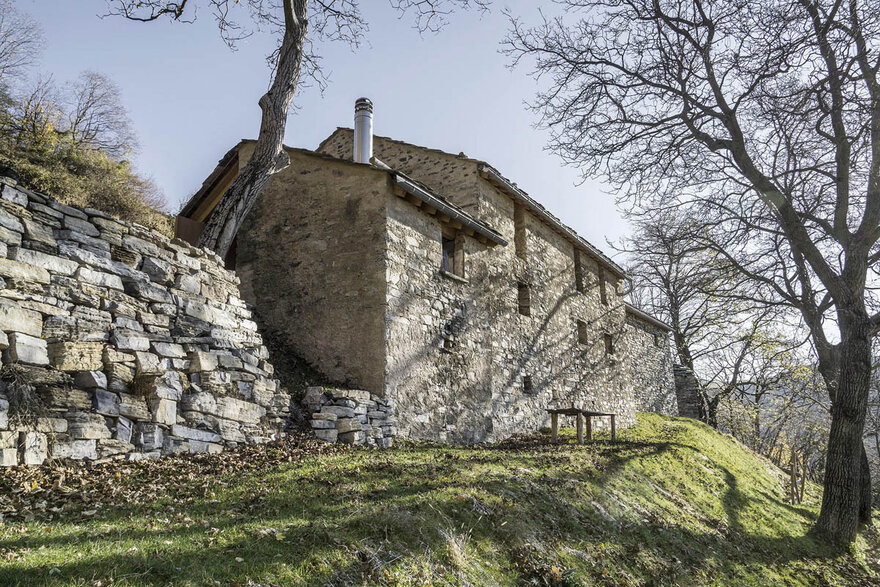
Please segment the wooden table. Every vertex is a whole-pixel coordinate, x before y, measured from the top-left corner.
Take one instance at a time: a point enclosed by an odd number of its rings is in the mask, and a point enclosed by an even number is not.
[[[566,408],[545,409],[551,415],[552,439],[553,443],[558,443],[558,415],[576,416],[577,434],[577,440],[578,444],[584,444],[584,423],[586,423],[586,436],[588,441],[592,441],[592,417],[610,417],[611,425],[611,440],[616,442],[616,414],[612,413],[607,413],[585,410],[579,408],[572,407]]]

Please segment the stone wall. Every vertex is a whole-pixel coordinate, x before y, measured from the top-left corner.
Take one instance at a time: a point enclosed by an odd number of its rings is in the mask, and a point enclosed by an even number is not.
[[[630,379],[629,383],[635,397],[637,410],[675,416],[679,414],[679,407],[676,395],[676,388],[673,373],[673,360],[668,331],[627,311],[623,351],[626,355],[626,360],[630,367],[628,371]]]
[[[679,416],[700,419],[700,384],[693,371],[682,365],[675,364],[674,367],[674,374]]]
[[[595,265],[585,265],[592,278],[584,294],[575,290],[572,246],[538,221],[528,221],[531,256],[527,262],[515,257],[513,247],[487,249],[470,238],[465,239],[466,281],[455,280],[439,273],[441,225],[402,199],[388,203],[388,237],[389,241],[386,396],[397,403],[400,433],[408,437],[454,442],[483,442],[503,439],[515,433],[537,429],[549,420],[545,408],[572,405],[619,414],[618,424],[626,427],[635,423],[636,402],[627,375],[626,354],[621,351],[624,320],[623,300],[615,284],[608,283],[608,306],[600,302]],[[521,315],[518,306],[518,283],[530,284],[530,316]],[[512,243],[512,221],[494,224]],[[615,347],[613,354],[606,353],[605,334],[612,337]],[[578,319],[587,325],[587,339],[579,339]]]
[[[310,425],[316,437],[327,442],[340,442],[350,444],[362,444],[381,447],[390,447],[396,432],[396,421],[392,402],[367,391],[319,387],[309,387],[302,402],[310,418]]]
[[[574,244],[530,210],[523,212],[521,246],[517,247],[515,200],[479,175],[481,161],[382,137],[374,137],[374,153],[380,161],[413,177],[501,233],[510,245],[489,249],[465,237],[466,280],[456,280],[440,273],[442,224],[405,200],[395,199],[387,203],[387,292],[385,396],[396,401],[400,432],[407,437],[456,442],[481,442],[501,439],[517,432],[535,430],[549,420],[544,408],[570,405],[617,413],[620,426],[634,425],[636,410],[647,409],[676,414],[668,347],[655,347],[653,333],[628,322],[621,285],[614,273],[583,250],[576,254]],[[345,158],[351,157],[352,130],[339,129],[318,147],[322,152]],[[526,317],[518,312],[519,283],[528,285],[531,312]],[[580,259],[582,288],[576,287],[576,256]],[[600,280],[605,284],[606,302],[602,301]]]
[[[334,383],[382,395],[384,373],[383,328],[385,287],[384,272],[384,199],[390,191],[388,174],[370,167],[290,149],[291,165],[272,179],[244,223],[238,237],[236,272],[241,279],[242,296],[255,306],[261,321],[281,336],[285,345]],[[240,165],[246,164],[252,145],[246,145],[239,157]]]
[[[146,458],[177,451],[214,452],[226,445],[265,442],[283,435],[291,406],[290,396],[278,387],[268,355],[246,303],[239,296],[237,276],[226,270],[218,256],[142,227],[115,220],[98,211],[72,208],[17,188],[13,182],[0,179],[0,347],[3,361],[0,376],[0,464],[38,464],[48,459]]]

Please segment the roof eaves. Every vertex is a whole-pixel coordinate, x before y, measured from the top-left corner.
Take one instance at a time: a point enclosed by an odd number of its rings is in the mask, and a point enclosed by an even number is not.
[[[397,139],[378,135],[374,135],[374,139],[384,140],[392,143],[414,147],[429,152],[466,160],[476,163],[481,173],[487,173],[495,179],[499,187],[513,197],[520,200],[540,216],[549,224],[561,232],[569,239],[581,247],[584,251],[613,272],[620,278],[626,278],[625,270],[599,249],[574,231],[539,203],[505,177],[487,162],[461,154],[457,155],[439,149],[418,145]],[[336,127],[338,128],[319,145],[318,151],[341,131],[354,132],[350,127]]]
[[[443,198],[434,194],[413,180],[399,172],[393,170],[389,171],[394,179],[395,185],[405,192],[447,216],[451,219],[460,223],[477,234],[497,245],[506,246],[507,242],[499,233],[480,221],[474,218],[456,206],[452,205]]]
[[[598,261],[610,269],[620,278],[626,278],[625,270],[612,260],[600,250],[578,234],[526,193],[502,175],[492,166],[484,162],[480,162],[479,168],[481,175],[489,181],[513,197],[523,202],[549,224],[554,227],[579,246]]]
[[[212,172],[207,176],[202,185],[187,201],[180,210],[179,215],[183,216],[187,216],[194,211],[206,193],[210,190],[223,174],[230,163],[233,157],[237,155],[239,150],[244,143],[248,142],[248,139],[242,139],[225,154],[219,161]]]
[[[396,186],[408,194],[453,220],[458,222],[484,239],[497,245],[506,246],[507,242],[499,233],[481,221],[473,217],[441,196],[432,192],[429,188],[400,172],[377,164],[366,165],[311,150],[285,146],[285,150],[343,164],[356,165],[390,175]],[[187,202],[181,210],[180,215],[188,217],[225,172],[228,166],[244,144],[256,142],[252,139],[242,139],[222,157],[213,171],[205,180],[202,186]]]
[[[226,170],[243,145],[256,143],[255,139],[242,139],[229,150],[220,160],[212,172],[204,181],[202,185],[180,210],[179,215],[186,216],[193,212],[203,198],[213,187]],[[350,160],[338,158],[331,155],[297,147],[291,147],[284,145],[285,150],[339,163],[353,165],[363,165]],[[387,171],[375,166],[365,166],[382,171]]]
[[[625,305],[625,310],[631,314],[657,327],[667,331],[673,331],[672,327],[664,322],[626,302]]]

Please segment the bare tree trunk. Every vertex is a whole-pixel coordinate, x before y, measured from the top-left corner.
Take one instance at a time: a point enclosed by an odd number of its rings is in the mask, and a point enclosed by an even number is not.
[[[842,338],[840,345],[839,376],[837,389],[832,400],[832,417],[825,471],[823,500],[816,528],[819,532],[828,536],[832,541],[842,544],[850,543],[854,540],[860,521],[867,521],[870,517],[870,477],[862,439],[870,384],[871,360],[871,323],[863,309],[850,306],[841,309],[838,313]]]
[[[701,390],[702,401],[701,402],[702,420],[714,429],[718,429],[718,410],[721,398],[721,393],[713,397],[709,397],[705,392]]]
[[[241,225],[272,176],[285,168],[290,162],[283,148],[283,142],[288,114],[300,74],[304,42],[307,30],[306,12],[307,0],[284,0],[285,30],[274,77],[269,90],[259,101],[262,112],[260,132],[251,158],[230,186],[213,212],[198,242],[199,246],[214,250],[222,257],[226,256]]]
[[[807,450],[804,450],[801,470],[802,476],[800,481],[799,498],[799,503],[803,503],[805,491],[805,486],[807,478],[808,456]]]

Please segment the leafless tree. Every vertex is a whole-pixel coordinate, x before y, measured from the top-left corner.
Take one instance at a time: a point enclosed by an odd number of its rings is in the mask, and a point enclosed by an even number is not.
[[[248,10],[252,22],[271,29],[281,36],[280,48],[270,59],[274,65],[274,75],[269,89],[259,101],[262,112],[261,126],[252,157],[239,173],[212,214],[199,240],[199,245],[214,250],[222,256],[226,255],[242,223],[271,177],[289,165],[289,159],[282,148],[288,113],[302,71],[321,84],[323,80],[317,46],[321,41],[341,41],[357,47],[368,29],[357,0],[244,0],[203,0],[202,5],[207,6],[218,23],[222,37],[230,45],[251,32],[234,17],[237,11]],[[196,0],[108,0],[111,13],[132,20],[149,22],[164,18],[180,21],[195,19]],[[456,8],[478,7],[485,8],[488,0],[392,0],[391,4],[401,13],[414,12],[417,27],[423,31],[437,30],[444,24],[446,15]]]
[[[634,218],[634,232],[614,248],[628,254],[632,261],[627,268],[633,282],[633,301],[641,308],[663,319],[670,325],[679,362],[693,371],[701,382],[699,403],[701,420],[717,428],[719,404],[739,389],[754,384],[757,379],[765,379],[765,375],[746,368],[754,363],[780,315],[780,309],[773,305],[755,306],[744,301],[742,285],[728,263],[703,244],[702,227],[699,221],[678,210],[661,210],[650,218],[643,216]]]
[[[753,295],[757,303],[786,303],[799,312],[808,329],[832,406],[822,507],[815,529],[833,542],[848,543],[854,539],[860,522],[870,519],[870,477],[862,441],[871,370],[871,341],[880,326],[873,289],[876,284],[880,222],[880,46],[880,1],[870,0],[564,0],[563,14],[530,28],[514,17],[506,47],[515,62],[531,60],[544,86],[534,105],[552,134],[550,147],[571,163],[605,171],[606,178],[626,188],[622,199],[634,210],[649,211],[683,206],[704,224],[704,242],[755,286]]]
[[[81,74],[77,80],[66,88],[65,126],[64,130],[73,146],[80,148],[87,148],[103,150],[112,157],[119,159],[130,155],[137,145],[137,140],[126,110],[123,104],[118,86],[108,77],[98,72],[86,71]]]
[[[830,403],[822,380],[814,365],[806,361],[796,342],[771,337],[758,343],[743,369],[748,375],[743,378],[744,383],[722,402],[719,412],[720,427],[733,435],[757,452],[769,458],[782,469],[788,469],[790,475],[789,494],[793,503],[802,503],[806,479],[821,483],[825,460],[825,446],[828,433]]]
[[[11,0],[0,0],[0,89],[10,85],[12,78],[19,76],[30,66],[34,63],[40,52],[42,44],[42,33],[37,24],[27,15],[17,11]]]
[[[11,114],[5,121],[0,132],[0,137],[11,142],[17,149],[34,148],[50,149],[57,143],[57,130],[61,122],[63,115],[58,106],[57,90],[52,76],[40,76],[14,103]]]

